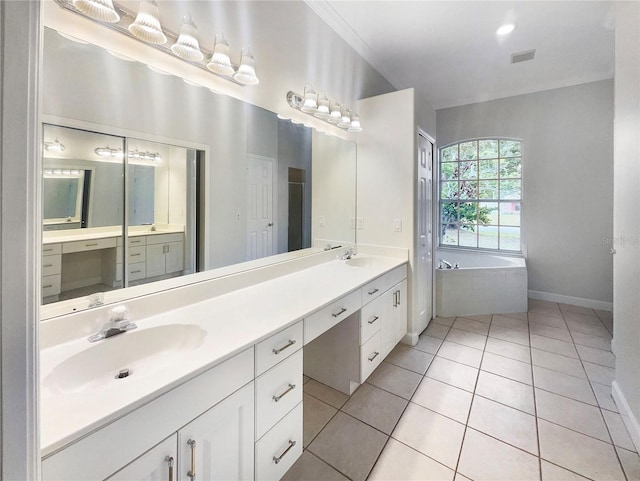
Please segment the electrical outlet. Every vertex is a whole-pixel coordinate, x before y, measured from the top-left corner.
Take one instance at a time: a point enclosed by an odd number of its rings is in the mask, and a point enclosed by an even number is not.
[[[362,217],[358,217],[357,220],[357,229],[363,230],[364,228],[364,218]]]
[[[402,220],[400,219],[394,219],[393,228],[394,228],[394,232],[402,232]]]

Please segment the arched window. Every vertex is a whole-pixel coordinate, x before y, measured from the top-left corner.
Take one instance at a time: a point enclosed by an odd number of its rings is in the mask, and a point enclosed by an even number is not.
[[[521,141],[510,139],[478,139],[453,144],[439,149],[440,171],[440,221],[439,244],[443,247],[458,247],[517,252],[521,252],[522,156]]]

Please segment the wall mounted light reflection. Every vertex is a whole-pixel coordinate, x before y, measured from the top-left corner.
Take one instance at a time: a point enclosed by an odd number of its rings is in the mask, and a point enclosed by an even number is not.
[[[351,111],[346,105],[341,105],[332,97],[329,101],[324,91],[317,95],[311,85],[306,84],[303,96],[292,91],[288,92],[286,98],[290,107],[294,109],[315,117],[353,133],[363,132],[359,116]]]
[[[53,142],[49,142],[45,141],[44,144],[44,150],[48,152],[62,152],[65,150],[65,146],[56,138]]]

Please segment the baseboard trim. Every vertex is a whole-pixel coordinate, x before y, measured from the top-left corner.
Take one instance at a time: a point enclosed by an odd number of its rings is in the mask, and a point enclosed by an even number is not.
[[[640,424],[634,415],[628,403],[617,382],[614,380],[612,384],[612,396],[619,410],[624,423],[631,437],[637,451],[640,452]]]
[[[602,310],[611,312],[613,309],[613,303],[609,302],[584,298],[562,295],[558,294],[532,290],[528,290],[528,297],[534,299],[575,305],[589,308]]]

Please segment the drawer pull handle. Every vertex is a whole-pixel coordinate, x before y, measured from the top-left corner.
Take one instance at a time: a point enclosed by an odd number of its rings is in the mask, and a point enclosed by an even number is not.
[[[134,257],[139,256],[142,254],[140,253],[133,253],[129,255],[131,256],[129,257]]]
[[[51,248],[47,248],[43,249],[43,252],[51,252],[55,249]]]
[[[371,320],[367,321],[369,323],[367,324],[372,324],[378,320],[379,318],[379,316],[374,316]]]
[[[290,440],[288,441],[289,445],[280,456],[276,457],[274,455],[273,460],[275,464],[279,464],[279,463],[286,454],[296,445],[296,441]]]
[[[86,246],[84,247],[89,247],[96,246],[99,244],[97,243],[88,243],[84,245]]]
[[[195,479],[196,475],[195,468],[195,451],[196,441],[190,438],[187,442],[191,449],[191,469],[188,471],[187,476],[191,478],[191,481]]]
[[[371,363],[379,354],[379,352],[374,352],[374,354],[370,357],[368,359]]]
[[[131,274],[140,273],[141,273],[141,270],[134,270],[130,272]]]
[[[46,288],[51,288],[54,286],[50,284],[47,285],[44,285],[43,288],[48,289]]]
[[[53,264],[47,264],[43,265],[43,268],[48,268],[53,267]]]
[[[277,355],[281,352],[290,347],[296,343],[296,340],[290,339],[287,344],[286,343],[283,347],[275,349],[274,347],[273,352],[276,356]]]
[[[347,309],[343,307],[337,313],[333,313],[332,316],[335,318],[339,317],[341,315],[345,312],[347,311]]]
[[[174,463],[174,458],[170,456],[166,456],[165,458],[165,462],[167,462],[168,466],[168,481],[173,481],[173,475],[174,467],[173,469]]]
[[[401,292],[399,289],[397,292],[397,304],[400,305],[401,303]]]
[[[295,389],[296,386],[293,384],[289,384],[287,389],[279,395],[277,396],[273,396],[273,400],[276,402],[277,402],[294,389]]]
[[[372,289],[374,290],[368,291],[368,295],[373,295],[379,291],[379,289],[377,288]]]

